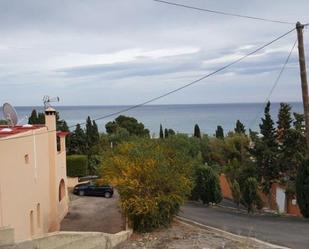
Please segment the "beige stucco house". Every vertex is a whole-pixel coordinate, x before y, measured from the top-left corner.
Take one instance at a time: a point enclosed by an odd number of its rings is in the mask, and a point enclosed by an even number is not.
[[[59,230],[61,221],[68,211],[68,202],[66,168],[65,138],[66,133],[56,131],[56,111],[49,107],[45,112],[46,125],[27,125],[11,127],[0,126],[0,227],[10,227],[15,229],[15,241],[21,241],[33,238],[37,236],[45,233]],[[61,146],[57,148],[57,136]]]

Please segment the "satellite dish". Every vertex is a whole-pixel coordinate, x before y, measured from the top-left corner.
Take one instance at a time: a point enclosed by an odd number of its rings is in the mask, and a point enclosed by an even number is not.
[[[18,118],[17,113],[14,107],[8,103],[4,103],[3,106],[3,113],[5,118],[11,126],[15,126],[18,122]]]

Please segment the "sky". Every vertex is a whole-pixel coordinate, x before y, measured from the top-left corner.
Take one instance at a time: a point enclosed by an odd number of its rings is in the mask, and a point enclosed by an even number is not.
[[[167,5],[150,0],[65,0],[1,0],[0,5],[0,103],[9,102],[16,106],[42,105],[43,95],[60,96],[60,105],[134,105],[182,86],[227,64],[292,29],[294,25],[271,23],[213,14]],[[265,101],[284,62],[296,39],[296,32],[294,32],[240,63],[230,68],[181,91],[153,103],[158,104],[233,103]],[[304,23],[309,23],[309,0],[253,0],[249,1],[243,0],[170,0],[178,3],[222,11],[281,20],[295,23],[299,20]],[[297,52],[296,46],[290,61],[270,99],[275,102],[286,101],[301,101],[301,92]],[[309,53],[309,28],[304,32],[307,57]]]

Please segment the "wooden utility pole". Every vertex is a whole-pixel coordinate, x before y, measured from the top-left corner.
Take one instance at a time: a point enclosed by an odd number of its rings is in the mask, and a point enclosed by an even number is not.
[[[303,104],[304,110],[305,126],[306,130],[305,132],[308,150],[309,150],[309,104],[308,89],[307,74],[306,70],[305,53],[304,46],[303,33],[304,25],[297,21],[296,26],[297,33],[298,39],[298,48],[299,56],[300,74],[301,78],[302,94]]]

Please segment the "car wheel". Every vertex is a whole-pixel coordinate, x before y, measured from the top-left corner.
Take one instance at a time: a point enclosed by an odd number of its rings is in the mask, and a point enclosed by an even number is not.
[[[84,196],[85,192],[84,194],[84,191],[80,190],[82,191],[79,191],[79,196]]]
[[[110,192],[105,192],[104,195],[105,198],[111,198],[112,196]]]

